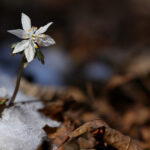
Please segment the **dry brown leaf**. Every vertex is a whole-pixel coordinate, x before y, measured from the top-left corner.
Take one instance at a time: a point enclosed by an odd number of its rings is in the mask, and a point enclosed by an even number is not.
[[[141,130],[141,134],[143,139],[150,142],[150,127],[143,127]]]
[[[122,118],[122,122],[124,125],[122,129],[125,131],[127,131],[134,125],[141,125],[147,121],[149,118],[150,120],[150,115],[149,117],[150,112],[148,108],[144,107],[139,107],[141,108],[135,107],[135,109],[130,110],[127,112],[125,114]]]
[[[70,121],[65,121],[63,125],[61,125],[61,127],[57,129],[55,133],[47,133],[49,138],[52,139],[53,143],[54,144],[58,147],[65,143],[65,141],[67,141],[69,133],[73,131],[74,129],[74,125],[72,125]]]
[[[147,53],[146,50],[144,54],[144,52],[138,55],[136,55],[130,59],[130,62],[129,60],[128,64],[126,68],[126,72],[129,74],[132,74],[134,77],[139,76],[144,76],[150,73],[150,58],[149,60],[150,55],[149,50]]]
[[[91,131],[100,127],[104,127],[102,126],[108,127],[108,126],[104,121],[100,120],[93,120],[95,121],[90,121],[84,124],[69,134],[69,136],[70,140],[83,134],[89,131],[90,129]]]
[[[103,127],[105,127],[105,133],[103,139],[104,137],[104,142],[105,142],[110,145],[119,150],[142,150],[138,144],[137,141],[133,140],[131,137],[123,135],[122,133],[109,127],[104,121],[100,120],[93,120],[95,121],[91,121],[84,124],[75,130],[70,134],[69,135],[69,139],[70,137],[69,141],[70,141],[75,138],[89,131],[90,131]]]
[[[122,133],[116,130],[110,128],[106,128],[104,136],[104,141],[108,143],[110,145],[111,145],[119,150],[142,150],[138,144],[137,141],[133,140],[131,137],[123,135]]]
[[[108,89],[113,89],[117,87],[127,83],[133,79],[133,76],[131,75],[125,74],[127,75],[124,75],[120,76],[122,75],[117,75],[115,76],[111,79],[106,87]]]
[[[93,148],[96,144],[96,142],[94,138],[92,137],[88,139],[87,139],[80,137],[79,136],[78,142],[80,146],[81,149],[88,149]]]
[[[65,143],[62,147],[61,147],[56,150],[80,150],[80,148],[78,144],[77,145],[76,141],[73,141]]]

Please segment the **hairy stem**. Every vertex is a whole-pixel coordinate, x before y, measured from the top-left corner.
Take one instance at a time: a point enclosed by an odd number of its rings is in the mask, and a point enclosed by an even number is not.
[[[13,105],[17,94],[19,89],[20,82],[23,68],[24,63],[25,55],[23,54],[20,64],[17,77],[15,89],[13,93],[13,95],[10,101],[10,105]]]

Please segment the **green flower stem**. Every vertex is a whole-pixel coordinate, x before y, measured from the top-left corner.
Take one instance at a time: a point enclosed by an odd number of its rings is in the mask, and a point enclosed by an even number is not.
[[[10,105],[13,105],[17,94],[19,89],[21,77],[24,64],[25,56],[24,54],[23,54],[20,64],[17,77],[15,89],[13,93],[13,95],[10,101]]]

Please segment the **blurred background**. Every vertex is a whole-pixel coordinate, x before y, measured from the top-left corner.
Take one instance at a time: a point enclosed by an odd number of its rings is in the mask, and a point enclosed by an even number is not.
[[[74,121],[76,126],[83,122],[100,118],[108,122],[111,126],[133,137],[147,141],[149,146],[150,140],[150,61],[150,0],[0,0],[0,87],[3,86],[8,90],[11,96],[14,89],[14,82],[21,58],[20,55],[10,56],[10,46],[15,42],[21,40],[6,32],[9,30],[21,28],[21,12],[27,14],[31,19],[33,26],[40,27],[52,21],[53,23],[46,33],[52,37],[57,43],[49,48],[40,48],[45,57],[45,65],[43,65],[37,60],[32,61],[23,71],[23,77],[27,80],[22,80],[21,88],[23,92],[38,99],[45,100],[53,103],[48,105],[47,111],[53,116],[52,118],[58,120],[58,115],[61,119],[58,121],[70,120]],[[23,97],[18,98],[22,101]]]
[[[33,25],[39,27],[44,25],[49,22],[53,21],[55,23],[48,29],[47,34],[51,35],[56,41],[56,45],[48,48],[41,48],[45,56],[45,65],[41,65],[38,60],[34,60],[23,72],[23,76],[29,81],[43,85],[49,85],[57,87],[62,86],[64,87],[72,85],[77,86],[84,89],[88,83],[92,84],[94,87],[101,86],[104,84],[109,83],[112,78],[119,75],[120,76],[129,75],[138,77],[148,76],[150,69],[150,53],[149,49],[150,39],[150,1],[146,0],[93,0],[23,0],[0,0],[0,18],[1,22],[0,29],[0,74],[6,74],[13,78],[16,76],[19,63],[21,58],[18,56],[10,57],[10,45],[15,42],[21,40],[6,32],[8,30],[21,28],[21,11],[30,16]]]

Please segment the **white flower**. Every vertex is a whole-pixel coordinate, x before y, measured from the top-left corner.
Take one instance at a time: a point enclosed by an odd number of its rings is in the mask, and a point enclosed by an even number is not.
[[[31,21],[29,17],[26,14],[22,13],[21,19],[23,30],[21,29],[12,30],[8,30],[8,32],[24,40],[20,41],[22,42],[16,43],[18,44],[14,47],[13,54],[18,53],[24,51],[25,55],[26,58],[28,63],[32,61],[34,58],[36,52],[36,48],[38,48],[38,46],[47,46],[45,47],[55,44],[55,41],[49,36],[44,34],[52,23],[52,22],[49,23],[44,26],[37,29],[37,27],[32,27],[31,25]]]

